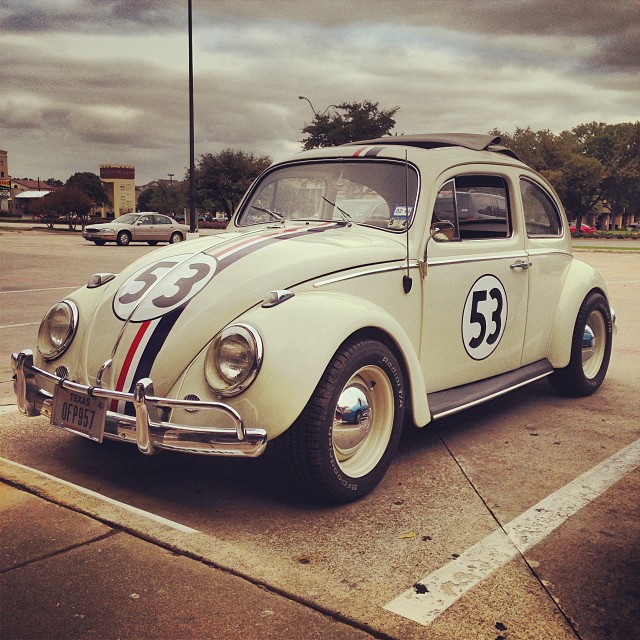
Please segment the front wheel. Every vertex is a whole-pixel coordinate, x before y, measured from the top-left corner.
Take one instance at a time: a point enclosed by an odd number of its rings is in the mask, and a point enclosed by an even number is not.
[[[102,246],[106,244],[106,241],[101,239],[94,239],[93,241],[95,245],[100,246]]]
[[[126,246],[130,244],[132,238],[130,233],[126,231],[121,231],[117,236],[116,243],[121,246]]]
[[[605,296],[597,292],[591,292],[584,300],[576,318],[572,339],[570,362],[565,368],[555,370],[549,380],[554,389],[563,395],[575,397],[592,395],[601,385],[607,372],[612,348],[613,326],[611,311]]]
[[[332,359],[301,415],[283,436],[286,455],[293,475],[308,495],[324,502],[345,503],[359,499],[372,490],[380,481],[386,472],[398,446],[404,415],[405,392],[402,370],[394,354],[385,345],[373,340],[364,339],[344,344]]]

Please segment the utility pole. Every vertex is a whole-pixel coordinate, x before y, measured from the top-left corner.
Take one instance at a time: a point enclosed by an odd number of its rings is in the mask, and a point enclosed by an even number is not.
[[[192,0],[188,0],[188,32],[189,54],[189,118],[190,140],[189,196],[189,225],[191,233],[196,233],[195,194],[195,151],[194,121],[193,78],[193,60],[192,15]]]

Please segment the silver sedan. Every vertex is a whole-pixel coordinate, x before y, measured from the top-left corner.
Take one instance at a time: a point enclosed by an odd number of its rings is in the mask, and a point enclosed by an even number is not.
[[[82,235],[87,241],[91,241],[98,245],[103,245],[107,242],[115,242],[120,245],[125,246],[135,241],[142,241],[152,245],[162,242],[176,243],[186,239],[189,227],[176,221],[168,216],[154,212],[127,213],[110,222],[99,224],[89,224],[83,231]]]

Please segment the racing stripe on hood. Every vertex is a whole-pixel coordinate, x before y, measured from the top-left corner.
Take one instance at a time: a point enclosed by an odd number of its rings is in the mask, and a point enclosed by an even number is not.
[[[135,336],[120,373],[116,387],[117,392],[127,390],[131,394],[137,382],[143,378],[149,378],[154,361],[164,342],[186,306],[185,305],[158,319],[142,323]],[[132,404],[113,400],[111,410],[130,415],[136,415]]]
[[[219,251],[211,255],[218,261],[218,272],[229,266],[241,258],[254,252],[261,248],[265,247],[280,241],[300,237],[315,232],[323,232],[330,229],[338,228],[343,225],[328,221],[320,224],[320,226],[300,228],[296,227],[284,230],[280,229],[272,233],[242,240],[228,247],[224,247]]]

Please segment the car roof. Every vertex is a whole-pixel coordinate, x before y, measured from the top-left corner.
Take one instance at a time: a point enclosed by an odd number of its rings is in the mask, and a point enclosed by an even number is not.
[[[348,143],[341,146],[366,145],[398,145],[430,149],[445,147],[461,147],[475,151],[490,151],[504,154],[514,158],[520,160],[516,153],[501,145],[501,137],[489,134],[457,133],[427,133],[395,136],[388,136]]]

